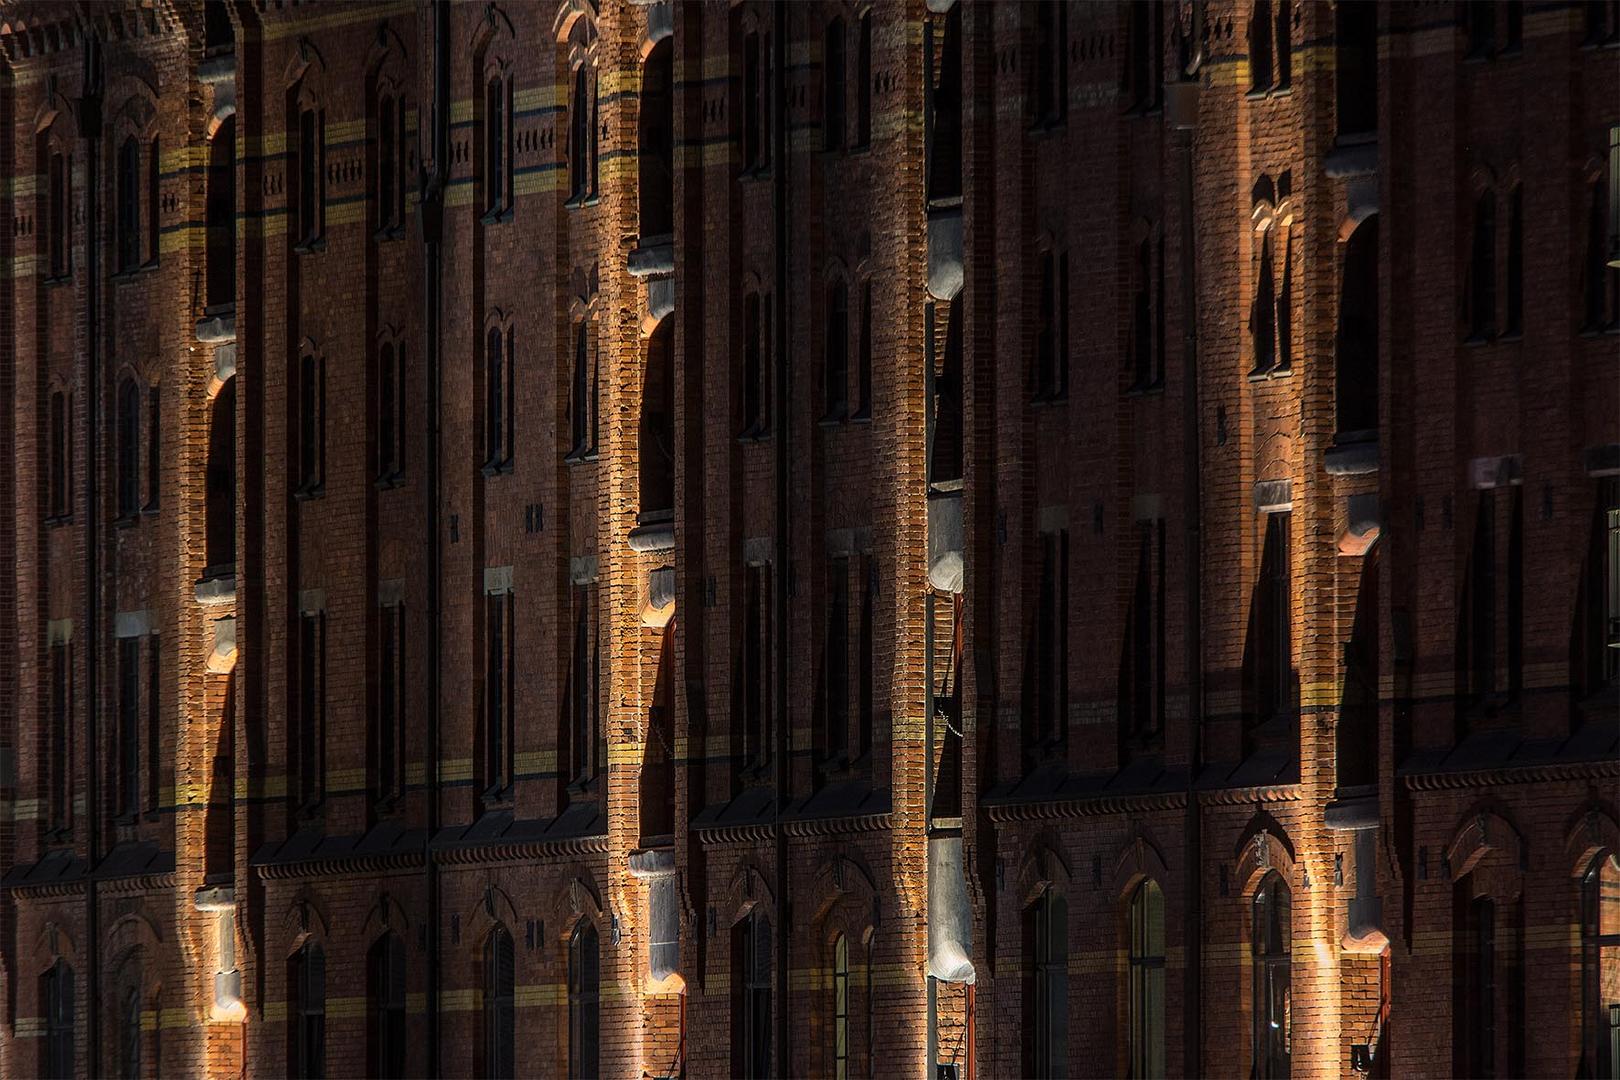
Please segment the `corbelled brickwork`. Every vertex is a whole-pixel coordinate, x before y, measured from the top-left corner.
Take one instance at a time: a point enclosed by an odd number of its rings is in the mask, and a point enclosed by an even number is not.
[[[1620,395],[1620,27],[1611,5],[1298,2],[906,2],[59,3],[0,4],[0,197],[14,226],[0,237],[0,554],[0,1075],[898,1076],[1616,1074],[1620,1059]]]

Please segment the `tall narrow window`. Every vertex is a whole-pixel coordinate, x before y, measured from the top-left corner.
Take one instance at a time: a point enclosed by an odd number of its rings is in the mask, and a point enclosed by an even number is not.
[[[483,709],[485,799],[503,799],[511,783],[510,765],[512,752],[511,740],[513,711],[513,595],[507,591],[487,595],[485,605],[485,679]]]
[[[861,599],[859,633],[857,649],[858,679],[858,730],[857,757],[865,757],[873,750],[875,707],[875,653],[877,645],[875,634],[875,618],[877,602],[877,565],[873,556],[869,555],[863,559],[864,568],[861,578]]]
[[[873,388],[873,305],[872,284],[869,279],[861,282],[860,293],[859,330],[857,363],[858,405],[854,415],[855,419],[869,419],[873,414],[872,392]]]
[[[1334,64],[1337,134],[1341,140],[1363,137],[1377,131],[1378,99],[1378,61],[1377,56],[1378,4],[1342,3],[1334,5]]]
[[[489,79],[485,86],[483,128],[483,150],[484,224],[509,218],[513,205],[512,190],[513,131],[512,86],[510,78],[498,76]]]
[[[1517,53],[1522,51],[1523,36],[1524,0],[1506,0],[1504,6],[1505,31],[1503,53]]]
[[[118,641],[118,674],[117,783],[115,791],[115,814],[121,819],[132,820],[139,808],[140,740],[140,637],[120,637]]]
[[[1067,393],[1068,344],[1068,253],[1043,250],[1038,259],[1038,286],[1036,347],[1034,380],[1035,401],[1061,400]]]
[[[132,521],[139,512],[141,503],[140,478],[140,444],[142,415],[144,404],[138,383],[132,376],[120,380],[117,395],[117,452],[116,456],[117,476],[117,516],[120,521]]]
[[[1289,88],[1291,84],[1291,26],[1292,0],[1277,0],[1277,8],[1275,18],[1274,49],[1274,76],[1273,89],[1280,90]]]
[[[209,579],[227,576],[235,572],[236,441],[235,436],[236,425],[235,386],[233,376],[218,390],[211,408],[209,440],[209,455],[205,480],[206,514],[206,564],[204,576]]]
[[[1292,306],[1293,253],[1290,231],[1284,226],[1277,241],[1282,253],[1280,280],[1276,286],[1274,323],[1276,338],[1276,360],[1273,370],[1276,374],[1291,371],[1292,353]],[[1162,289],[1159,308],[1162,317]]]
[[[674,173],[674,118],[673,37],[665,37],[654,46],[644,61],[639,116],[639,154],[637,159],[639,231],[644,246],[650,238],[672,236],[674,229],[673,177]]]
[[[1025,1073],[1033,1078],[1060,1078],[1068,1075],[1067,1033],[1068,1023],[1068,918],[1066,897],[1049,886],[1024,914],[1024,945],[1028,959],[1026,968],[1024,1001]]]
[[[1609,255],[1617,242],[1613,240],[1606,205],[1612,197],[1612,191],[1606,191],[1602,180],[1594,180],[1589,187],[1590,198],[1588,220],[1588,232],[1583,269],[1583,300],[1584,317],[1581,329],[1586,333],[1612,332],[1620,328],[1620,270],[1609,265]],[[1611,152],[1611,161],[1620,155]]]
[[[1067,66],[1068,52],[1066,0],[1042,0],[1036,10],[1034,92],[1034,126],[1038,129],[1054,127],[1065,122],[1067,100]]]
[[[311,808],[319,802],[322,795],[324,764],[326,650],[325,645],[325,616],[323,611],[307,611],[300,614],[298,740],[296,750],[298,793],[303,808]]]
[[[1127,651],[1123,672],[1121,716],[1126,722],[1122,761],[1130,752],[1150,751],[1161,747],[1165,716],[1165,645],[1164,524],[1162,520],[1139,522],[1139,551],[1135,585],[1127,630]]]
[[[155,264],[159,257],[160,215],[160,164],[159,141],[155,136],[149,142],[147,148],[147,172],[146,195],[147,208],[146,221],[147,264]]]
[[[41,978],[41,993],[45,1024],[45,1039],[41,1055],[46,1080],[69,1080],[76,1075],[76,995],[74,970],[59,957]]]
[[[1276,292],[1273,261],[1273,241],[1276,230],[1268,227],[1261,237],[1260,258],[1250,321],[1250,330],[1254,361],[1250,376],[1267,375],[1278,368],[1276,312]]]
[[[1576,1075],[1609,1078],[1620,1074],[1620,861],[1613,852],[1602,852],[1594,858],[1583,878],[1581,889],[1581,993],[1582,1065]]]
[[[570,683],[572,774],[575,784],[583,784],[594,778],[598,770],[599,746],[602,741],[600,722],[600,648],[596,614],[596,586],[588,584],[574,586],[575,630]]]
[[[1294,715],[1295,699],[1292,647],[1291,585],[1289,529],[1291,515],[1285,512],[1266,514],[1264,545],[1253,604],[1252,689],[1254,735],[1262,741],[1272,741],[1283,736]]]
[[[299,401],[299,484],[295,494],[306,498],[318,495],[324,490],[325,443],[326,429],[325,359],[307,350],[300,358],[298,387]]]
[[[48,244],[50,280],[62,280],[71,274],[72,158],[56,150],[49,154],[48,173],[49,192],[48,215]]]
[[[1255,894],[1252,907],[1252,955],[1255,1029],[1254,1034],[1254,1068],[1251,1075],[1261,1080],[1271,1080],[1290,1076],[1291,1048],[1291,896],[1287,885],[1278,872],[1272,871],[1265,876]]]
[[[404,345],[385,341],[379,349],[378,365],[377,438],[377,487],[393,487],[402,482],[405,468],[405,395],[406,387]]]
[[[849,579],[850,559],[846,556],[829,559],[827,571],[827,597],[824,669],[825,751],[830,761],[840,763],[848,754],[850,689],[849,684]]]
[[[826,295],[823,381],[824,385],[824,407],[823,420],[842,420],[848,413],[848,289],[842,280],[830,283]]]
[[[743,335],[740,399],[741,405],[740,435],[745,438],[757,438],[765,434],[768,428],[769,404],[767,397],[768,383],[766,369],[769,357],[770,321],[769,296],[750,291],[744,296]]]
[[[1131,364],[1133,375],[1132,391],[1142,391],[1156,387],[1161,382],[1160,353],[1155,343],[1152,286],[1153,282],[1152,251],[1149,237],[1145,236],[1137,243],[1133,277],[1134,281],[1130,338]]]
[[[1379,317],[1378,219],[1375,215],[1362,222],[1348,240],[1343,253],[1338,331],[1336,343],[1336,442],[1374,440],[1378,435]]]
[[[129,272],[139,268],[142,231],[140,200],[141,185],[140,181],[141,149],[134,135],[125,138],[118,150],[116,165],[116,267],[119,272]]]
[[[489,476],[514,471],[514,430],[515,328],[508,327],[504,335],[499,327],[491,327],[485,337],[484,378],[485,407],[484,413],[485,458],[482,468],[483,474]]]
[[[870,145],[872,129],[872,49],[873,41],[871,8],[859,15],[858,29],[856,87],[856,104],[857,108],[855,142],[856,148],[864,148]]]
[[[139,974],[137,969],[133,984],[124,988],[118,997],[117,1031],[118,1037],[117,1048],[118,1074],[121,1080],[142,1080],[142,1031]]]
[[[1486,1078],[1496,1076],[1497,1010],[1497,912],[1494,900],[1486,896],[1469,896],[1473,879],[1471,874],[1458,884],[1454,913],[1458,934],[1454,956],[1461,977],[1455,985],[1460,998],[1454,1002],[1454,1063],[1457,1075]]]
[[[848,1029],[849,973],[848,942],[844,934],[838,934],[834,944],[833,983],[833,1045],[832,1049],[833,1073],[835,1080],[846,1080],[848,1063]]]
[[[845,50],[845,26],[842,18],[834,18],[827,25],[824,36],[822,107],[823,145],[826,150],[839,150],[843,148],[847,123],[846,113],[847,81]]]
[[[567,460],[581,460],[594,456],[597,449],[599,410],[597,392],[598,384],[597,339],[593,324],[583,320],[575,329],[569,408],[571,446]]]
[[[741,113],[743,121],[742,144],[745,171],[756,171],[769,167],[772,155],[771,140],[772,74],[771,35],[769,31],[752,30],[743,36],[743,99]]]
[[[405,634],[405,610],[403,604],[394,601],[379,608],[378,631],[378,692],[375,743],[375,797],[379,806],[391,806],[404,792],[404,761],[408,685],[405,673],[408,669]]]
[[[1162,891],[1154,880],[1146,879],[1136,888],[1129,905],[1129,976],[1130,1076],[1134,1078],[1152,1078],[1165,1076],[1165,964],[1164,903]]]
[[[1495,53],[1495,43],[1497,4],[1475,0],[1463,0],[1461,5],[1466,36],[1466,59],[1488,59]]]
[[[162,763],[161,688],[161,667],[160,636],[152,633],[149,638],[146,694],[147,702],[146,752],[147,760],[146,807],[149,814],[155,814],[159,808],[158,797],[160,788]]]
[[[402,938],[396,933],[386,932],[370,947],[368,959],[368,1011],[369,1059],[367,1072],[380,1080],[401,1080],[407,1075],[406,1052],[408,1041],[406,1022],[406,950]]]
[[[63,391],[53,391],[50,398],[49,493],[50,519],[63,521],[71,514],[71,424],[70,395]]]
[[[745,571],[745,585],[740,696],[742,705],[744,760],[752,765],[762,764],[769,756],[767,738],[770,727],[770,626],[769,568],[766,564],[749,565]]]
[[[325,172],[324,110],[306,106],[299,114],[298,199],[298,240],[300,248],[307,250],[320,246],[324,232]]]
[[[736,926],[732,933],[732,961],[734,965],[732,1033],[733,1041],[732,1074],[744,1080],[765,1080],[772,1075],[773,959],[772,923],[757,907]]]
[[[1495,192],[1487,188],[1477,196],[1474,206],[1473,233],[1468,276],[1468,301],[1469,320],[1467,341],[1484,343],[1495,336],[1496,327]]]
[[[515,968],[513,939],[505,927],[497,925],[486,938],[483,952],[484,980],[482,1005],[483,1021],[483,1063],[478,1072],[492,1080],[512,1080],[515,1076]]]
[[[309,940],[293,957],[289,973],[290,1004],[289,1011],[290,1042],[289,1057],[290,1075],[298,1080],[317,1080],[326,1076],[325,1045],[326,982],[324,950],[321,945]]]
[[[638,442],[640,505],[639,523],[645,524],[674,519],[676,480],[675,433],[676,398],[673,337],[674,319],[662,319],[647,340]]]
[[[1162,0],[1131,0],[1127,36],[1127,52],[1123,82],[1129,109],[1134,112],[1150,112],[1162,106],[1164,75],[1163,57],[1164,9]]]
[[[1248,31],[1250,86],[1250,93],[1264,93],[1274,86],[1273,39],[1275,24],[1271,0],[1255,0],[1251,13]],[[1290,0],[1277,0],[1285,6]]]
[[[377,133],[377,168],[376,173],[377,227],[380,235],[391,237],[403,235],[403,220],[405,196],[405,170],[406,148],[405,128],[406,110],[403,96],[385,92],[378,100],[376,121]]]
[[[234,307],[236,292],[236,224],[235,116],[223,121],[210,141],[206,201],[206,302],[208,309],[216,311]]]
[[[50,799],[50,833],[64,833],[71,825],[72,796],[70,767],[73,750],[71,738],[72,700],[71,649],[66,642],[59,641],[50,646],[51,679]]]
[[[599,1075],[599,1023],[600,977],[599,937],[596,927],[588,920],[584,920],[576,928],[570,940],[568,958],[569,1078],[579,1080],[595,1080]]]
[[[1033,743],[1036,748],[1050,751],[1066,740],[1067,693],[1068,539],[1067,530],[1057,530],[1040,534],[1041,569],[1035,632],[1035,699],[1033,703]]]
[[[146,502],[142,509],[146,513],[156,513],[159,508],[160,492],[161,431],[160,387],[155,385],[148,390],[147,397],[148,430],[147,447],[147,485]]]
[[[598,176],[596,120],[598,106],[595,72],[590,63],[581,63],[574,69],[572,98],[570,104],[569,153],[570,157],[571,203],[581,202],[596,195],[598,188]]]
[[[1522,335],[1523,308],[1523,198],[1522,185],[1515,185],[1509,197],[1509,215],[1506,262],[1506,282],[1504,336],[1515,338]]]

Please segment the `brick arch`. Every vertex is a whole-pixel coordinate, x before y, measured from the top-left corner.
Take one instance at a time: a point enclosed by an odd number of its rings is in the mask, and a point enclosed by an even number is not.
[[[385,18],[378,26],[376,35],[368,52],[365,67],[371,78],[376,79],[385,76],[393,78],[402,90],[404,86],[402,77],[390,70],[407,62],[409,53],[406,44]]]
[[[823,862],[816,872],[812,894],[818,898],[812,916],[813,924],[822,921],[837,907],[846,901],[865,904],[870,912],[872,900],[878,896],[877,884],[871,873],[864,865],[847,854],[840,852]]]
[[[68,103],[57,91],[47,94],[42,100],[35,114],[34,123],[34,134],[39,135],[47,135],[70,144],[78,139],[78,128],[75,115]],[[57,122],[64,124],[61,130],[56,129]]]
[[[138,910],[126,913],[117,919],[105,933],[106,952],[114,956],[119,956],[144,948],[151,955],[157,956],[162,946],[162,935],[160,929],[144,911]]]
[[[115,80],[107,96],[120,103],[108,112],[112,145],[116,148],[129,135],[144,141],[155,135],[159,113],[156,94],[153,88],[143,80],[128,76]]]
[[[331,935],[331,928],[322,903],[313,889],[305,885],[287,905],[282,914],[282,926],[289,936],[290,944],[285,953],[289,957],[295,953],[308,941],[313,940],[324,945]]]
[[[590,870],[582,865],[575,864],[554,877],[548,891],[551,895],[550,913],[552,925],[557,929],[552,935],[553,939],[566,943],[581,918],[587,918],[603,932],[610,926],[610,907]]]
[[[591,0],[562,0],[553,19],[552,32],[554,40],[560,45],[569,43],[581,19],[587,20],[585,35],[589,40],[588,48],[594,48],[598,15],[597,5]],[[575,58],[571,56],[571,67]]]
[[[1049,888],[1068,893],[1072,883],[1072,873],[1061,853],[1061,846],[1054,836],[1044,831],[1030,843],[1020,864],[1015,880],[1018,890],[1019,908],[1026,906]]]
[[[1571,876],[1577,880],[1583,878],[1596,858],[1605,852],[1620,854],[1620,826],[1612,807],[1601,802],[1594,793],[1585,805],[1573,813],[1565,824],[1566,863]]]
[[[314,44],[306,37],[301,37],[283,73],[283,85],[287,91],[296,95],[296,104],[301,108],[323,101],[322,86],[326,65],[324,58]]]
[[[475,27],[469,41],[469,50],[476,56],[488,49],[498,40],[504,38],[507,43],[515,43],[516,35],[515,27],[509,15],[499,4],[489,3],[485,9],[484,17]]]
[[[471,941],[480,946],[497,924],[504,927],[515,936],[523,921],[509,895],[497,885],[490,882],[466,916],[467,933]]]
[[[80,952],[77,940],[67,928],[55,920],[46,920],[36,938],[33,953],[36,960],[33,970],[37,973],[44,973],[60,958],[77,971],[80,965]]]
[[[1151,839],[1141,833],[1137,833],[1123,845],[1115,859],[1111,886],[1116,899],[1126,900],[1141,881],[1151,878],[1159,882],[1161,888],[1167,888],[1169,881],[1169,871],[1160,849]]]
[[[1290,889],[1294,888],[1296,861],[1294,847],[1285,830],[1269,812],[1261,809],[1252,817],[1234,848],[1234,856],[1238,862],[1236,878],[1239,895],[1246,897],[1251,896],[1266,873],[1274,869],[1282,876]]]
[[[368,909],[367,916],[361,930],[361,938],[368,943],[383,933],[391,931],[409,932],[411,921],[406,910],[387,889],[379,889],[374,893],[375,899]]]
[[[1293,437],[1288,431],[1277,430],[1256,438],[1254,451],[1255,479],[1261,482],[1292,479]]]
[[[1525,838],[1506,815],[1506,810],[1489,804],[1481,804],[1460,822],[1446,848],[1451,880],[1457,882],[1480,865],[1490,856],[1497,853],[1511,857],[1510,865],[1515,873],[1522,872],[1527,854]]]
[[[723,895],[724,906],[720,912],[721,925],[728,928],[737,924],[757,907],[774,914],[777,906],[773,892],[764,873],[752,862],[746,862],[738,869]]]
[[[1483,162],[1476,162],[1468,172],[1468,189],[1473,195],[1477,196],[1487,191],[1496,189],[1500,184],[1495,170],[1489,165]]]

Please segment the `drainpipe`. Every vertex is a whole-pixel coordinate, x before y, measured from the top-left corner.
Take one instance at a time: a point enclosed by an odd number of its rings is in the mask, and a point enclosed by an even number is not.
[[[790,295],[788,247],[789,171],[786,105],[789,11],[787,0],[775,0],[775,31],[772,44],[773,92],[771,105],[775,243],[775,287],[779,308],[774,324],[774,415],[776,423],[775,487],[776,507],[775,554],[777,571],[774,577],[776,718],[775,779],[775,878],[779,902],[776,932],[776,1076],[791,1076],[789,1045],[789,957],[791,909],[788,882],[788,850],[781,814],[789,793],[788,668],[789,652],[788,611],[790,562],[789,515],[791,425],[788,351],[790,340],[788,312]]]
[[[440,813],[439,759],[441,632],[440,435],[442,415],[441,378],[442,242],[444,193],[449,160],[450,60],[449,54],[450,10],[448,0],[437,0],[434,6],[434,76],[432,122],[432,170],[421,177],[418,216],[424,247],[424,282],[425,370],[427,413],[425,484],[427,549],[428,679],[426,738],[427,844],[438,834]],[[441,972],[438,933],[440,914],[440,881],[430,845],[424,848],[424,863],[428,910],[425,924],[429,972],[424,1001],[428,1015],[427,1073],[440,1076],[441,1029],[438,994]]]
[[[86,911],[87,1060],[92,1075],[100,1070],[100,925],[97,883],[94,876],[100,858],[101,836],[98,731],[100,695],[98,653],[100,644],[99,617],[101,576],[99,554],[99,426],[102,396],[100,322],[101,269],[99,255],[99,155],[101,151],[103,71],[99,37],[86,35],[82,95],[78,102],[78,124],[86,145],[86,328],[87,383],[85,477],[86,506],[85,579],[86,704],[85,717],[87,842]]]

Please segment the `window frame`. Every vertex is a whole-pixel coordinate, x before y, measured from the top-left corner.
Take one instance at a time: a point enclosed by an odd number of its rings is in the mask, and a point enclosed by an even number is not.
[[[483,1059],[481,1073],[492,1080],[516,1080],[515,1010],[515,949],[511,934],[503,924],[497,923],[486,936],[483,951],[483,984],[481,1004],[483,1035]]]
[[[822,350],[822,373],[823,407],[821,422],[825,424],[838,423],[849,417],[849,317],[848,284],[842,277],[834,276],[827,284],[824,294],[824,318]]]
[[[141,209],[141,145],[132,131],[119,143],[115,156],[114,194],[115,236],[113,247],[115,276],[131,274],[140,268],[143,225]]]
[[[142,400],[141,383],[132,373],[127,373],[118,380],[116,394],[115,492],[116,508],[115,525],[127,525],[137,520],[142,509],[141,488],[141,431],[146,402]],[[155,430],[149,436],[156,438]]]
[[[307,939],[293,955],[289,981],[289,1075],[296,1080],[311,1080],[325,1075],[326,1055],[326,959],[323,945],[312,939]]]
[[[595,1080],[600,1074],[600,1007],[601,997],[600,968],[600,937],[595,925],[587,916],[577,923],[569,939],[567,952],[568,1074],[572,1080]]]
[[[74,968],[59,956],[41,977],[44,1046],[41,1055],[44,1076],[50,1080],[69,1080],[76,1076],[76,1043],[77,999]]]
[[[1292,917],[1292,892],[1281,873],[1273,869],[1263,875],[1251,899],[1251,964],[1253,975],[1253,1076],[1258,1080],[1287,1077],[1291,1069]],[[1280,1029],[1280,1037],[1269,1034],[1274,1029]]]
[[[515,214],[514,169],[515,135],[514,88],[515,76],[506,70],[491,70],[485,75],[482,98],[480,179],[483,211],[479,219],[481,225],[494,225],[512,220]]]
[[[1127,909],[1128,937],[1128,1046],[1129,1076],[1140,1078],[1164,1076],[1166,1061],[1165,1031],[1166,961],[1164,901],[1163,890],[1153,878],[1144,878],[1133,890]]]
[[[298,153],[297,230],[293,251],[298,254],[311,254],[325,250],[326,158],[325,107],[312,102],[303,102],[298,109]]]
[[[398,934],[390,930],[381,935],[368,950],[368,1034],[370,1038],[368,1072],[381,1080],[402,1080],[406,1075],[408,972],[404,942]]]
[[[1068,950],[1069,936],[1068,901],[1062,890],[1049,883],[1025,910],[1026,942],[1030,950],[1029,965],[1028,998],[1026,1002],[1028,1071],[1035,1078],[1066,1077],[1068,1070]]]
[[[326,357],[312,347],[300,351],[298,382],[298,432],[297,483],[293,494],[296,499],[305,500],[319,497],[324,494],[325,487],[327,398],[326,393]]]

